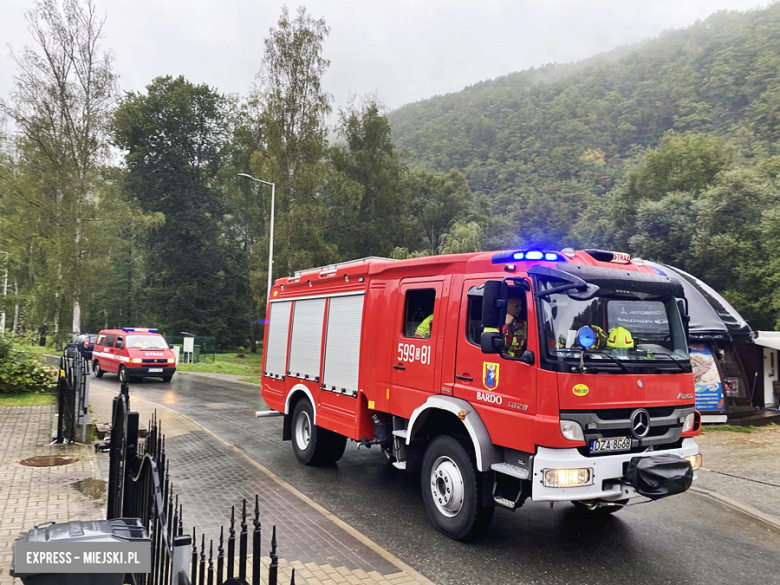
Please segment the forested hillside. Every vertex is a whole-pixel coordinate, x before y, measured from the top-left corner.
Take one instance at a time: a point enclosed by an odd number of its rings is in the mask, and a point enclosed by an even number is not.
[[[780,131],[780,4],[747,13],[722,12],[686,28],[576,64],[547,66],[476,84],[460,92],[405,106],[389,115],[394,140],[409,164],[444,172],[457,169],[465,173],[470,187],[485,198],[492,219],[487,222],[485,247],[498,248],[532,242],[556,246],[612,246],[679,265],[702,276],[728,295],[756,327],[775,327],[780,299],[775,294],[769,263],[777,243],[773,218],[777,211],[776,156]]]

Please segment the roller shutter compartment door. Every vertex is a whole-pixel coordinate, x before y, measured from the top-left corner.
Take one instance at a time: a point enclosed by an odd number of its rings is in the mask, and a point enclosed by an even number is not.
[[[266,349],[265,375],[279,378],[285,375],[287,359],[289,335],[289,322],[292,303],[290,301],[271,303],[271,310],[269,322],[268,345]]]
[[[324,299],[296,300],[293,310],[292,338],[290,345],[290,357],[287,375],[310,380],[319,380],[322,345],[322,334],[324,319],[325,303]]]
[[[353,396],[357,395],[358,385],[359,361],[364,295],[335,297],[329,299],[328,321],[326,338],[323,389]]]

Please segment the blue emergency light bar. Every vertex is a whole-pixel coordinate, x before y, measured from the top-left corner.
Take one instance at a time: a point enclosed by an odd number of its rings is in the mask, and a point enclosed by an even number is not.
[[[566,258],[561,254],[557,252],[540,250],[525,250],[521,251],[508,251],[495,253],[491,261],[494,264],[509,263],[519,261],[538,261],[561,262],[567,262]]]
[[[126,332],[141,332],[158,333],[158,329],[138,328],[123,328],[122,330]]]

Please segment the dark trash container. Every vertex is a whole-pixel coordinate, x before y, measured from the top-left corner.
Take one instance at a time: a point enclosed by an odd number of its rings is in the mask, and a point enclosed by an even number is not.
[[[44,542],[49,541],[72,542],[119,542],[123,541],[150,542],[148,534],[138,518],[118,518],[111,520],[85,521],[74,521],[62,523],[42,523],[25,533],[21,533],[14,543],[14,554],[17,542]],[[122,585],[125,581],[124,573],[54,573],[20,574],[15,571],[15,553],[11,565],[10,575],[21,579],[24,585]]]

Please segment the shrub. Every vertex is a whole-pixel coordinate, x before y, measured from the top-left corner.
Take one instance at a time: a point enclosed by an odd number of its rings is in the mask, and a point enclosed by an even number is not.
[[[0,339],[0,394],[15,394],[27,392],[49,392],[54,381],[52,368],[46,365],[41,357],[28,353],[14,345],[10,339]]]

